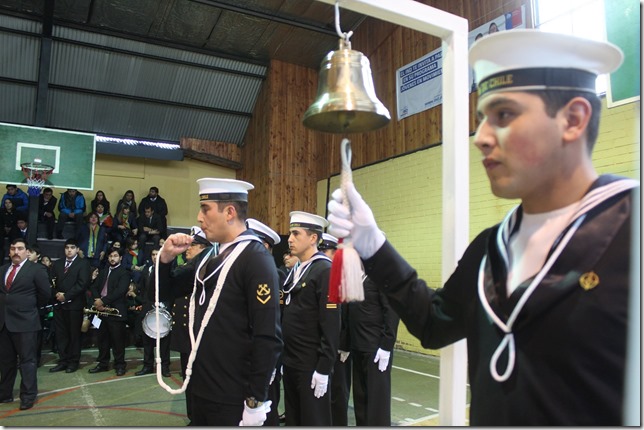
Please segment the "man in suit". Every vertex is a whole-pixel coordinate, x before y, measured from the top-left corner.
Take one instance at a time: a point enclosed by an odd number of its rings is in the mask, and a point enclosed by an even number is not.
[[[50,296],[50,286],[46,266],[28,260],[27,244],[24,239],[17,238],[10,243],[9,253],[11,264],[3,265],[0,269],[0,335],[0,403],[13,402],[13,389],[19,364],[21,377],[20,392],[20,411],[32,408],[38,392],[37,381],[37,362],[38,334],[41,329],[39,307],[44,306]]]
[[[143,252],[143,256],[139,259],[144,262],[148,255],[146,242],[149,240],[153,241],[152,249],[159,247],[159,243],[164,225],[160,216],[156,214],[152,206],[148,206],[143,209],[143,215],[138,219],[137,223],[139,227],[139,247]]]
[[[81,326],[83,318],[83,309],[86,303],[86,293],[91,281],[91,269],[88,260],[78,257],[79,248],[76,239],[67,239],[64,250],[65,258],[58,259],[53,265],[52,276],[54,283],[56,306],[54,306],[54,320],[57,346],[60,358],[57,366],[51,368],[49,372],[57,372],[65,370],[67,374],[75,372],[79,366],[81,351]]]
[[[122,259],[122,254],[120,249],[111,248],[108,252],[108,261],[109,265],[100,271],[98,276],[91,285],[91,292],[94,299],[94,308],[100,312],[107,312],[108,307],[118,310],[118,315],[103,315],[94,317],[100,319],[98,326],[98,362],[97,366],[89,370],[89,374],[108,371],[111,346],[114,358],[114,365],[116,376],[122,376],[126,373],[125,352],[125,347],[127,336],[127,304],[126,295],[129,285],[130,275],[121,263]]]
[[[39,197],[39,202],[38,221],[46,224],[47,239],[53,239],[56,218],[54,213],[57,203],[57,198],[53,196],[53,190],[47,186]]]
[[[161,235],[164,239],[167,235],[167,223],[168,207],[166,202],[159,194],[159,189],[155,186],[150,187],[148,196],[144,197],[139,204],[138,211],[140,217],[144,216],[144,211],[145,207],[151,207],[156,215],[159,216],[163,224],[162,228],[160,229]]]

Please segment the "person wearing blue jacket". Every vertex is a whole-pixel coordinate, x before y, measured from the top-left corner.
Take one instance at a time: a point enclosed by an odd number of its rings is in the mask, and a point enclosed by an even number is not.
[[[14,208],[18,213],[27,214],[28,210],[29,199],[28,195],[14,184],[10,184],[6,185],[7,192],[3,196],[0,204],[0,208],[4,208],[4,203],[8,198],[13,202]]]
[[[59,217],[56,228],[56,232],[57,238],[62,239],[62,232],[65,222],[72,221],[76,223],[75,233],[79,231],[79,227],[83,222],[83,218],[86,208],[85,198],[78,190],[69,188],[66,192],[62,193],[58,203]]]

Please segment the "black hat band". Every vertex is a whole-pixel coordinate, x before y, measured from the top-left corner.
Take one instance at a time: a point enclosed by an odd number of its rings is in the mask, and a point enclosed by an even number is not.
[[[596,93],[595,84],[597,75],[587,71],[577,69],[563,68],[532,68],[530,69],[521,69],[505,71],[489,76],[480,82],[477,89],[478,95],[480,97],[492,91],[518,91],[541,90],[569,90],[586,91]]]
[[[290,224],[290,228],[300,228],[312,230],[317,232],[322,233],[323,229],[321,226],[314,224],[299,222],[291,222]]]
[[[200,201],[241,201],[248,202],[248,193],[205,193],[200,195]]]

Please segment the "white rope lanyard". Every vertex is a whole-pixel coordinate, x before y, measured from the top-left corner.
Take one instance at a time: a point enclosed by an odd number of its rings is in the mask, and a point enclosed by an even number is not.
[[[200,270],[209,258],[209,255],[202,259],[196,270],[193,286],[193,291],[190,298],[189,313],[189,333],[191,344],[191,352],[189,357],[185,374],[186,378],[179,389],[173,389],[164,382],[161,371],[160,342],[160,338],[158,334],[160,331],[160,322],[158,308],[156,314],[156,331],[157,329],[156,346],[157,382],[170,394],[179,394],[185,392],[191,378],[193,364],[206,327],[210,320],[218,302],[219,297],[228,273],[236,259],[252,240],[261,241],[258,237],[251,235],[243,235],[236,238],[230,245],[239,243],[225,259],[215,270],[202,280],[198,279]],[[198,280],[202,285],[202,289],[205,289],[205,282],[218,272],[220,269],[221,272],[205,313],[203,317],[199,332],[196,339],[194,335],[194,325],[195,303],[196,285]],[[156,300],[158,305],[159,292],[158,289],[158,263],[155,268],[156,282]]]
[[[290,292],[295,288],[301,279],[305,274],[311,266],[314,261],[324,259],[331,262],[331,259],[325,255],[314,255],[313,257],[304,263],[301,263],[296,272],[293,281],[292,285],[289,289],[284,291],[284,294],[287,295],[285,301],[285,305],[288,305],[290,302],[291,296]],[[286,286],[286,280],[285,283]]]
[[[534,278],[515,306],[506,324],[497,316],[486,299],[484,287],[485,267],[488,255],[484,255],[479,268],[478,285],[479,298],[486,313],[498,328],[503,331],[505,335],[495,351],[490,361],[490,373],[497,382],[504,382],[509,378],[513,371],[516,359],[516,350],[514,336],[512,329],[514,324],[526,302],[548,272],[584,220],[589,211],[607,199],[619,193],[639,185],[636,180],[619,180],[593,190],[583,198],[578,209],[573,218],[572,225],[556,246],[544,265]],[[497,246],[507,268],[509,260],[506,248],[512,228],[515,213],[518,207],[514,207],[503,220],[497,232]],[[502,375],[497,372],[497,364],[501,355],[506,348],[508,349],[508,363]]]

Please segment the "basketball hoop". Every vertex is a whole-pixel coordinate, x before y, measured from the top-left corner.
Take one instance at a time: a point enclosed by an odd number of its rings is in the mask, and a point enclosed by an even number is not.
[[[43,164],[41,160],[36,158],[33,162],[29,162],[21,163],[21,167],[28,186],[28,194],[31,196],[39,196],[42,189],[45,185],[48,177],[53,173],[54,167],[46,164]]]

